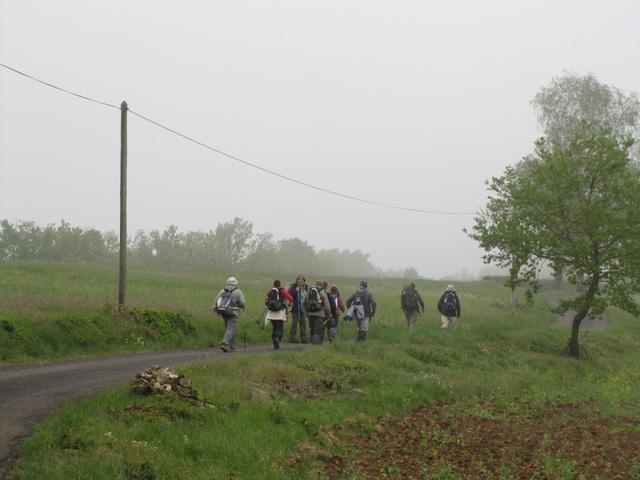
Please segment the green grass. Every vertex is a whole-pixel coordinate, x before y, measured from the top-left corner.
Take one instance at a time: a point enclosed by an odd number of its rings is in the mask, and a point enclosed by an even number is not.
[[[222,334],[222,323],[211,314],[211,302],[230,274],[203,270],[176,270],[172,271],[132,269],[128,272],[127,303],[130,308],[152,309],[159,315],[180,313],[186,315],[193,329],[168,331],[140,321],[125,321],[117,314],[117,268],[111,266],[0,261],[0,363],[14,363],[66,358],[74,356],[121,352],[210,346],[218,343]],[[262,296],[273,279],[263,278],[241,278],[240,282],[250,305],[245,315],[246,319],[259,319],[263,309]],[[246,337],[248,342],[267,341],[267,335],[253,322],[247,322]]]
[[[318,478],[315,461],[331,449],[348,456],[348,448],[334,441],[330,432],[341,425],[357,432],[370,432],[380,416],[399,416],[412,407],[442,400],[471,411],[487,399],[508,409],[526,403],[595,401],[604,414],[626,414],[640,419],[640,325],[622,312],[613,311],[614,324],[605,331],[584,333],[582,337],[583,357],[579,362],[564,355],[569,330],[550,326],[553,316],[542,298],[512,317],[506,308],[510,293],[496,282],[475,282],[457,285],[463,305],[462,328],[442,331],[434,307],[443,282],[423,281],[416,283],[429,309],[413,333],[406,333],[399,305],[400,281],[369,281],[378,300],[380,312],[373,321],[367,343],[354,344],[354,326],[346,323],[343,341],[339,329],[338,342],[298,353],[276,352],[266,355],[239,355],[225,362],[196,363],[179,369],[216,408],[197,407],[169,397],[137,397],[126,388],[108,392],[71,406],[41,425],[23,444],[16,479],[48,478],[125,479],[179,478],[290,479]],[[14,290],[29,298],[34,289],[50,301],[28,307],[44,317],[58,295],[67,295],[67,311],[74,311],[75,299],[85,298],[78,311],[95,311],[113,294],[113,271],[91,267],[15,265],[3,266],[21,274]],[[196,326],[212,321],[207,314],[211,298],[225,276],[197,272],[144,272],[132,272],[130,298],[134,304],[190,312]],[[269,284],[269,278],[239,279],[250,304],[245,320],[251,340],[266,340],[269,335],[252,321],[262,310],[261,297]],[[22,308],[6,308],[3,301],[3,313],[13,320],[23,315]],[[358,282],[340,279],[337,283],[344,295]],[[76,275],[85,279],[69,289],[62,286]],[[215,322],[209,326],[212,340],[222,331]],[[268,400],[255,395],[256,388],[271,394]],[[30,288],[28,278],[41,278],[41,284]],[[450,466],[443,464],[441,478],[455,478],[446,474]],[[13,295],[2,288],[3,299]],[[56,278],[45,286],[47,276]]]

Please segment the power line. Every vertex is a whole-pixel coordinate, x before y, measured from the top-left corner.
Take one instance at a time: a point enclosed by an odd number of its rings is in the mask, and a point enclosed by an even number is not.
[[[129,109],[130,113],[151,124],[218,154],[247,166],[296,184],[332,195],[350,200],[380,207],[405,211],[416,213],[438,215],[473,215],[477,212],[465,211],[444,211],[432,210],[408,207],[370,200],[339,192],[305,182],[250,162],[223,151],[169,127],[148,117]],[[65,89],[39,79],[18,70],[7,65],[0,63],[1,66],[13,72],[52,88],[88,101],[89,101],[120,110],[119,106],[76,93],[72,91]]]
[[[79,98],[105,106],[120,110],[119,106],[105,102],[83,95],[74,92],[57,86],[34,77],[30,75],[9,66],[4,64],[0,63],[0,67],[1,66],[20,75],[49,87]]]
[[[343,198],[381,207],[408,211],[418,213],[448,215],[466,215],[475,214],[475,212],[463,212],[441,211],[428,210],[394,205],[365,199],[335,191],[308,183],[285,175],[247,161],[213,147],[177,131],[169,127],[129,109],[130,113],[152,124],[194,143],[247,166],[257,169],[266,173],[309,188]]]

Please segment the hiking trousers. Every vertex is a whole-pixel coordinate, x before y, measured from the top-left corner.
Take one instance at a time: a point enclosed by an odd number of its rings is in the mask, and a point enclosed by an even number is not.
[[[360,332],[367,332],[369,328],[370,317],[366,316],[364,318],[360,319],[356,318],[357,331]]]
[[[418,311],[414,311],[408,310],[404,312],[405,314],[406,321],[407,325],[407,331],[411,331],[415,328],[418,314]]]
[[[317,345],[323,342],[325,323],[325,317],[315,316],[308,316],[309,322],[309,327],[311,335],[311,343]]]
[[[441,324],[442,322],[441,328],[454,328],[457,322],[457,317],[448,317],[445,315],[441,315]]]
[[[236,324],[239,318],[235,316],[230,317],[223,317],[225,326],[225,333],[223,338],[222,343],[227,345],[234,346],[236,329]]]
[[[329,341],[330,341],[334,340],[337,334],[337,329],[339,321],[339,317],[337,316],[332,316],[328,322],[327,323],[327,333]]]
[[[278,340],[282,340],[283,336],[283,325],[284,321],[282,320],[271,320],[272,328],[272,339],[273,339],[277,338]]]
[[[307,337],[306,326],[306,319],[304,313],[297,311],[299,312],[292,312],[292,318],[290,332],[290,340],[296,338],[297,332],[298,326],[300,330],[300,338],[302,342],[308,341]]]

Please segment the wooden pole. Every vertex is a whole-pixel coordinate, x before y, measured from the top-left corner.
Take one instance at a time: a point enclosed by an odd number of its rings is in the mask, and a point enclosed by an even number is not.
[[[119,289],[118,304],[120,310],[125,305],[126,293],[126,264],[127,242],[127,114],[128,108],[127,104],[124,100],[121,104],[121,140],[120,163],[120,234],[119,261]]]

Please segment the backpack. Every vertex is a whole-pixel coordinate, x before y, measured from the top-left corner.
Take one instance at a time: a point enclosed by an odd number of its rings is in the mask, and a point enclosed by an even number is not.
[[[352,304],[352,305],[357,306],[361,306],[363,305],[363,301],[361,296],[356,296],[353,301]]]
[[[232,296],[233,291],[230,291],[225,289],[216,301],[216,306],[215,308],[216,312],[223,316],[230,316],[234,315],[234,308],[231,304]]]
[[[401,306],[403,310],[408,311],[416,311],[420,308],[418,306],[419,304],[417,296],[416,291],[407,287],[404,287],[401,293]]]
[[[266,303],[267,309],[270,311],[281,311],[284,307],[284,305],[278,288],[273,287],[270,291],[267,296]]]
[[[323,305],[323,301],[321,293],[317,287],[311,287],[307,295],[307,311],[312,312],[318,312],[322,309]]]
[[[452,317],[456,316],[457,312],[457,301],[455,293],[451,292],[447,292],[443,300],[443,313],[448,317]]]

